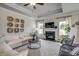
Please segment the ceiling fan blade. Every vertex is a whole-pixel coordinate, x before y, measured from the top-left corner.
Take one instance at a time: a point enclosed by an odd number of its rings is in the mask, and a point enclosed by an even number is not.
[[[36,9],[36,6],[33,6],[34,9]]]
[[[23,6],[27,6],[31,3],[28,3]]]
[[[35,3],[39,5],[44,5],[44,3]]]

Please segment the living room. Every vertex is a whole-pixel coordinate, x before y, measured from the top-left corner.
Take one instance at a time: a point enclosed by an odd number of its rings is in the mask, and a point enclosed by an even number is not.
[[[0,55],[3,56],[56,56],[67,55],[72,56],[70,55],[76,56],[74,55],[79,55],[79,51],[78,53],[79,47],[79,42],[78,37],[79,39],[79,32],[78,34],[79,28],[79,3],[37,3],[33,4],[29,3],[0,3],[0,44],[1,42],[0,47],[1,47],[0,50]],[[63,51],[64,44],[67,46]],[[66,51],[64,51],[67,47],[68,50]],[[73,47],[75,47],[72,50],[70,49]],[[73,9],[72,7],[73,5]],[[69,48],[70,46],[71,48]]]

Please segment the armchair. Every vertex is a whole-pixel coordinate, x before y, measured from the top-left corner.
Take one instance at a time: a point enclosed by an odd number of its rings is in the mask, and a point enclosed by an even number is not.
[[[62,44],[61,48],[60,46],[59,56],[79,56],[79,44],[73,44],[73,42],[75,38],[75,36],[73,36],[71,41],[70,41],[68,45],[68,43],[66,44]]]

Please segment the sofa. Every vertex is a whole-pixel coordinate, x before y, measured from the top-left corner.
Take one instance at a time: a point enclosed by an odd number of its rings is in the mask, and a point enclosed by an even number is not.
[[[4,41],[0,42],[0,55],[3,56],[27,56],[28,55],[28,51],[29,51],[27,47],[28,40],[33,38],[30,36],[24,35],[18,36],[20,35],[13,35],[15,36],[10,35],[6,35],[6,36],[0,39],[1,40],[2,39],[3,40],[4,38]]]

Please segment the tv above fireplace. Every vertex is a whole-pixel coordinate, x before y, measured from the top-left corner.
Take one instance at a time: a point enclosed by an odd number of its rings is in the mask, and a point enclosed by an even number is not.
[[[45,23],[45,28],[55,28],[54,23],[55,22],[48,22],[50,23]]]

